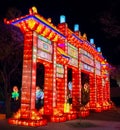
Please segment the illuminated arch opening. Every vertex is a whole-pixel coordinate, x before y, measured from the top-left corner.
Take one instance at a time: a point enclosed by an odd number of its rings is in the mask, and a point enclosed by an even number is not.
[[[36,109],[39,109],[43,107],[44,105],[44,80],[45,68],[43,64],[41,63],[37,63],[36,79]]]
[[[81,72],[81,82],[82,86],[81,91],[81,104],[84,105],[85,105],[89,102],[90,98],[90,94],[89,81],[89,74],[87,74],[83,72]]]
[[[68,85],[67,90],[67,102],[70,104],[72,104],[72,68],[68,68],[67,75],[67,85],[68,83],[67,87]]]

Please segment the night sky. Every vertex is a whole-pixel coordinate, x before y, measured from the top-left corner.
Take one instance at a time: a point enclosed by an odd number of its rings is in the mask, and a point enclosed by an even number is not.
[[[65,15],[66,17],[66,21],[68,25],[69,28],[73,31],[74,24],[79,24],[79,27],[81,34],[86,33],[89,42],[90,38],[94,38],[94,41],[96,45],[96,47],[101,47],[101,50],[104,58],[106,58],[109,63],[113,65],[120,65],[120,57],[119,59],[120,51],[120,19],[119,15],[120,9],[120,0],[5,0],[1,3],[0,14],[0,18],[5,17],[5,15],[9,7],[15,7],[20,10],[21,10],[23,16],[24,15],[29,13],[29,8],[33,6],[36,6],[38,10],[38,13],[42,15],[46,19],[50,17],[52,18],[52,23],[57,26],[58,23],[59,25],[59,19],[60,15]]]

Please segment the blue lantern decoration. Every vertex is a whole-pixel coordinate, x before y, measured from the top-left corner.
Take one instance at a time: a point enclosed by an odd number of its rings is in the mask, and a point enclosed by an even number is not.
[[[97,47],[97,51],[100,52],[101,52],[101,47]]]
[[[92,37],[90,40],[91,45],[92,44],[94,44],[94,39]]]
[[[65,23],[66,21],[66,17],[63,15],[61,15],[60,18],[60,23]]]
[[[79,31],[79,26],[80,25],[76,24],[74,26],[74,31]]]

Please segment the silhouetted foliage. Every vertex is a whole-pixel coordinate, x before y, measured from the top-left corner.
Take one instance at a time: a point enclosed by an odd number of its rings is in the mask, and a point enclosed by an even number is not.
[[[114,66],[116,65],[112,66],[111,70],[110,71],[110,87],[119,87],[119,84],[118,84],[120,80],[120,66],[118,65]]]
[[[20,15],[22,14],[21,11],[14,7],[10,7],[7,12],[6,14],[6,18],[9,20],[22,16]]]
[[[11,80],[12,82],[14,78],[14,82],[19,76],[20,78],[21,73],[21,69],[20,65],[22,61],[23,47],[23,35],[19,28],[12,25],[8,25],[1,23],[0,24],[0,73],[1,77],[4,87],[6,106],[6,116],[10,116],[10,101],[12,85],[11,87],[12,84]],[[16,76],[15,74],[16,72]]]
[[[113,79],[110,78],[110,87],[119,87],[118,82],[117,84],[117,80]]]

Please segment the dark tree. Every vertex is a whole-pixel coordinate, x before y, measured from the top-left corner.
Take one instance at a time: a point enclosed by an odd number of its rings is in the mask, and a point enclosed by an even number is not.
[[[111,67],[110,74],[110,87],[119,87],[120,75],[120,66],[119,65],[115,65]]]
[[[11,83],[12,85],[11,81],[15,80],[21,72],[20,71],[20,63],[22,62],[23,42],[23,35],[19,28],[16,27],[12,25],[8,25],[1,23],[0,24],[0,74],[2,78],[4,86],[5,97],[6,111],[6,116],[9,117],[11,112],[10,110],[11,88],[12,88]],[[14,74],[16,73],[17,75]]]
[[[113,87],[119,87],[119,86],[116,79],[114,79],[110,78],[110,85],[111,89]]]
[[[22,16],[20,15],[22,14],[20,10],[19,10],[15,7],[10,7],[7,12],[6,14],[6,18],[9,20]]]

